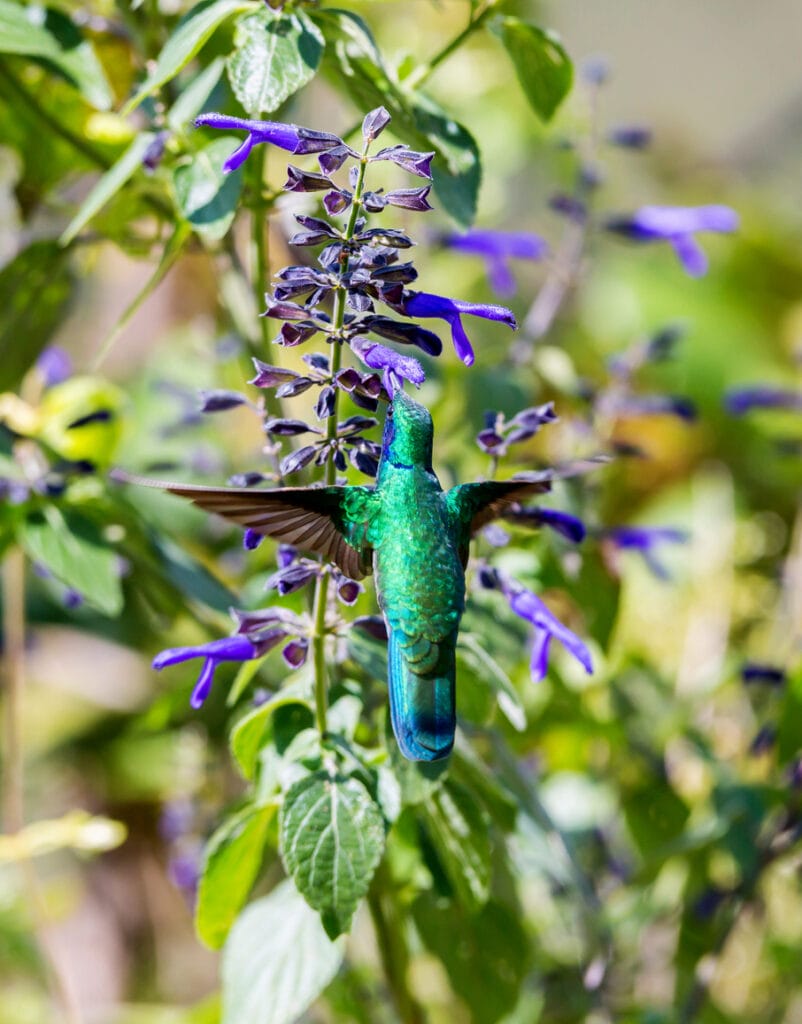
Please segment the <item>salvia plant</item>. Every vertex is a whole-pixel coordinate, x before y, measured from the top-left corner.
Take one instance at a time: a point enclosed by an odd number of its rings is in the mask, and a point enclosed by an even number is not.
[[[574,66],[558,37],[526,17],[523,4],[470,0],[462,13],[405,10],[412,53],[390,62],[362,14],[324,2],[235,0],[39,8],[0,0],[0,249],[0,526],[3,632],[3,835],[0,840],[0,1018],[195,1024],[288,1024],[302,1020],[499,1024],[791,1022],[798,1009],[800,769],[797,479],[799,388],[786,365],[758,364],[766,321],[795,323],[801,274],[762,239],[759,265],[714,235],[737,233],[740,219],[707,177],[690,177],[679,204],[656,204],[650,128],[604,123],[605,62],[584,63],[566,116],[553,120],[574,86]],[[112,941],[91,943],[92,971],[140,1004],[115,1015],[82,993],[74,965],[76,905]],[[105,288],[118,319],[99,329],[91,282],[112,274],[114,250],[152,265],[133,299]],[[203,315],[155,330],[151,295],[160,287]],[[477,81],[440,89],[459,54]],[[368,15],[387,37],[392,5],[369,5]],[[437,49],[427,32],[442,15],[454,31]],[[221,954],[218,978],[196,941]]]

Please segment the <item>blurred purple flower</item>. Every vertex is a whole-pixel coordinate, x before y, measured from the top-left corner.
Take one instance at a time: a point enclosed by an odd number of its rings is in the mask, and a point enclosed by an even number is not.
[[[458,356],[468,367],[474,363],[474,352],[461,320],[463,313],[503,323],[513,329],[517,329],[517,323],[511,311],[503,306],[468,302],[423,292],[407,292],[404,297],[402,305],[405,315],[417,318],[440,318],[448,322],[451,328],[453,343]]]
[[[786,674],[784,670],[772,665],[751,662],[747,662],[742,667],[740,671],[742,681],[746,684],[763,684],[775,687],[782,687],[786,681]]]
[[[505,515],[506,520],[524,525],[536,526],[545,525],[573,543],[581,543],[586,535],[586,527],[580,518],[569,513],[558,510],[539,507],[531,507],[512,511]]]
[[[69,355],[61,348],[57,346],[48,346],[41,353],[36,362],[36,368],[40,375],[46,388],[51,387],[64,381],[72,375],[72,363]]]
[[[727,411],[736,416],[742,415],[754,409],[783,409],[802,413],[802,394],[793,390],[761,385],[748,387],[735,389],[728,392],[725,397],[724,402]]]
[[[243,546],[245,550],[250,551],[254,550],[260,545],[264,538],[263,534],[256,531],[251,528],[246,528],[243,535]]]
[[[280,640],[281,636],[254,642],[241,635],[234,635],[199,645],[166,649],[158,654],[153,660],[152,665],[156,670],[197,658],[204,658],[203,665],[190,699],[191,706],[196,709],[201,707],[209,694],[217,666],[222,662],[242,662],[259,657]]]
[[[357,337],[351,343],[352,349],[367,366],[373,369],[382,371],[382,378],[385,389],[391,398],[402,388],[404,380],[408,380],[418,388],[425,380],[425,374],[422,366],[414,357],[403,355],[377,342]]]
[[[512,610],[535,627],[535,635],[531,654],[530,671],[534,682],[541,681],[547,675],[550,644],[553,638],[559,640],[565,648],[584,668],[588,674],[592,674],[593,668],[591,656],[586,646],[580,638],[559,621],[541,600],[533,593],[513,581],[505,582],[503,588]]]
[[[669,572],[656,557],[654,548],[663,543],[687,543],[689,536],[686,531],[668,527],[638,527],[624,526],[604,530],[601,535],[619,549],[635,550],[641,554],[647,565],[658,578],[665,580],[670,579]]]
[[[706,256],[694,237],[696,233],[704,231],[730,233],[738,229],[739,219],[735,211],[723,204],[693,207],[643,206],[632,214],[610,218],[606,224],[607,229],[637,242],[643,243],[666,241],[672,245],[686,272],[693,277],[703,276],[709,266]]]
[[[496,293],[505,297],[515,293],[515,281],[508,260],[513,259],[536,261],[543,259],[548,250],[547,242],[534,233],[508,232],[479,229],[472,229],[463,234],[446,234],[439,239],[444,246],[460,252],[481,256],[485,261],[489,282]]]
[[[225,130],[246,130],[248,134],[244,142],[227,159],[223,165],[223,173],[229,173],[239,168],[247,158],[254,146],[263,143],[268,143],[295,154],[306,154],[322,152],[343,145],[342,140],[332,134],[315,131],[296,125],[270,121],[250,120],[212,112],[196,117],[195,126],[218,128]]]

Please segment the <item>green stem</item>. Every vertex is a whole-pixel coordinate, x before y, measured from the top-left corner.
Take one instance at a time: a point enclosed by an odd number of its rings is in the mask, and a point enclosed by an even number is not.
[[[18,833],[24,825],[23,796],[22,753],[19,728],[25,668],[24,567],[24,554],[15,545],[6,554],[2,568],[4,670],[5,684],[3,710],[3,786],[2,801],[4,830],[10,834]]]
[[[328,572],[317,577],[313,603],[313,626],[312,637],[316,724],[322,740],[327,730],[327,682],[325,656],[326,616],[329,579]],[[336,289],[333,306],[331,336],[332,350],[330,368],[332,381],[341,368],[343,342],[341,337],[346,305],[346,288],[341,285]],[[361,157],[351,210],[344,235],[344,242],[349,242],[353,238],[361,206],[361,199],[367,165],[367,146]],[[332,447],[337,437],[337,415],[339,391],[335,388],[333,412],[327,421],[326,442]],[[325,476],[326,487],[336,483],[336,470],[333,447],[326,465]],[[341,276],[347,271],[349,258],[348,247],[344,245],[339,265],[339,271]]]
[[[497,6],[498,0],[487,0],[472,16],[467,26],[460,32],[425,64],[419,67],[409,75],[405,82],[405,86],[414,89],[419,87],[428,80],[439,65],[443,62],[465,42],[484,22],[493,9]]]
[[[402,1024],[425,1024],[425,1012],[410,991],[407,982],[407,975],[409,963],[409,952],[405,938],[405,922],[402,915],[398,913],[392,894],[393,881],[384,863],[376,872],[368,894],[368,903],[382,965],[389,990]]]

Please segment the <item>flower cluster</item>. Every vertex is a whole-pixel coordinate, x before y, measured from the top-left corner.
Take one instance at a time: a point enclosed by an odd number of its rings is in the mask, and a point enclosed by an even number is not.
[[[251,385],[285,401],[312,393],[316,423],[283,415],[270,415],[263,421],[269,452],[276,454],[282,441],[298,437],[303,443],[277,460],[277,475],[282,479],[314,467],[329,486],[350,465],[370,477],[376,477],[381,449],[367,434],[379,420],[362,412],[340,418],[339,401],[346,394],[359,409],[371,414],[408,382],[419,388],[426,378],[423,364],[401,346],[437,358],[444,348],[438,335],[418,321],[442,320],[449,328],[457,355],[468,366],[474,361],[474,351],[461,319],[468,314],[515,327],[513,313],[501,306],[473,303],[412,289],[418,273],[407,254],[415,243],[404,230],[371,224],[371,218],[393,207],[415,212],[428,212],[433,153],[418,152],[400,144],[370,151],[391,118],[381,106],[367,115],[362,124],[363,147],[359,153],[335,135],[280,122],[247,120],[211,112],[196,119],[196,126],[247,132],[245,140],[223,164],[225,173],[238,169],[257,145],[270,144],[298,156],[316,154],[317,168],[288,165],[285,192],[321,194],[324,215],[296,214],[298,228],[288,243],[301,253],[317,249],[316,258],[307,256],[278,271],[263,316],[279,324],[275,343],[282,347],[300,347],[314,339],[325,342],[329,350],[303,353],[303,373],[257,358]],[[156,669],[199,657],[204,662],[190,702],[198,708],[208,695],[216,667],[222,662],[239,662],[260,658],[280,644],[285,662],[294,669],[304,663],[313,627],[311,621],[276,608],[252,613],[237,613],[238,633],[206,644],[164,651],[153,661]],[[363,587],[332,568],[281,546],[278,555],[278,567],[266,585],[283,596],[309,584],[333,581],[335,595],[342,604],[353,605]],[[426,182],[418,187],[386,190],[369,186],[368,175],[388,163]],[[252,403],[240,392],[214,391],[202,394],[202,412],[215,413]],[[247,528],[242,539],[246,550],[253,550],[262,539],[259,533]],[[235,482],[242,487],[263,482],[264,474],[252,473]],[[538,423],[518,425],[530,437]],[[354,355],[350,365],[343,363],[346,350]],[[543,411],[544,422],[554,413]]]

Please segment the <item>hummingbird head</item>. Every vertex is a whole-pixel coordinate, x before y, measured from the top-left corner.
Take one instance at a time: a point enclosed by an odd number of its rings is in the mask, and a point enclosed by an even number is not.
[[[384,429],[382,458],[393,464],[409,466],[416,465],[430,469],[432,458],[433,425],[431,416],[427,409],[399,390],[388,408]]]

